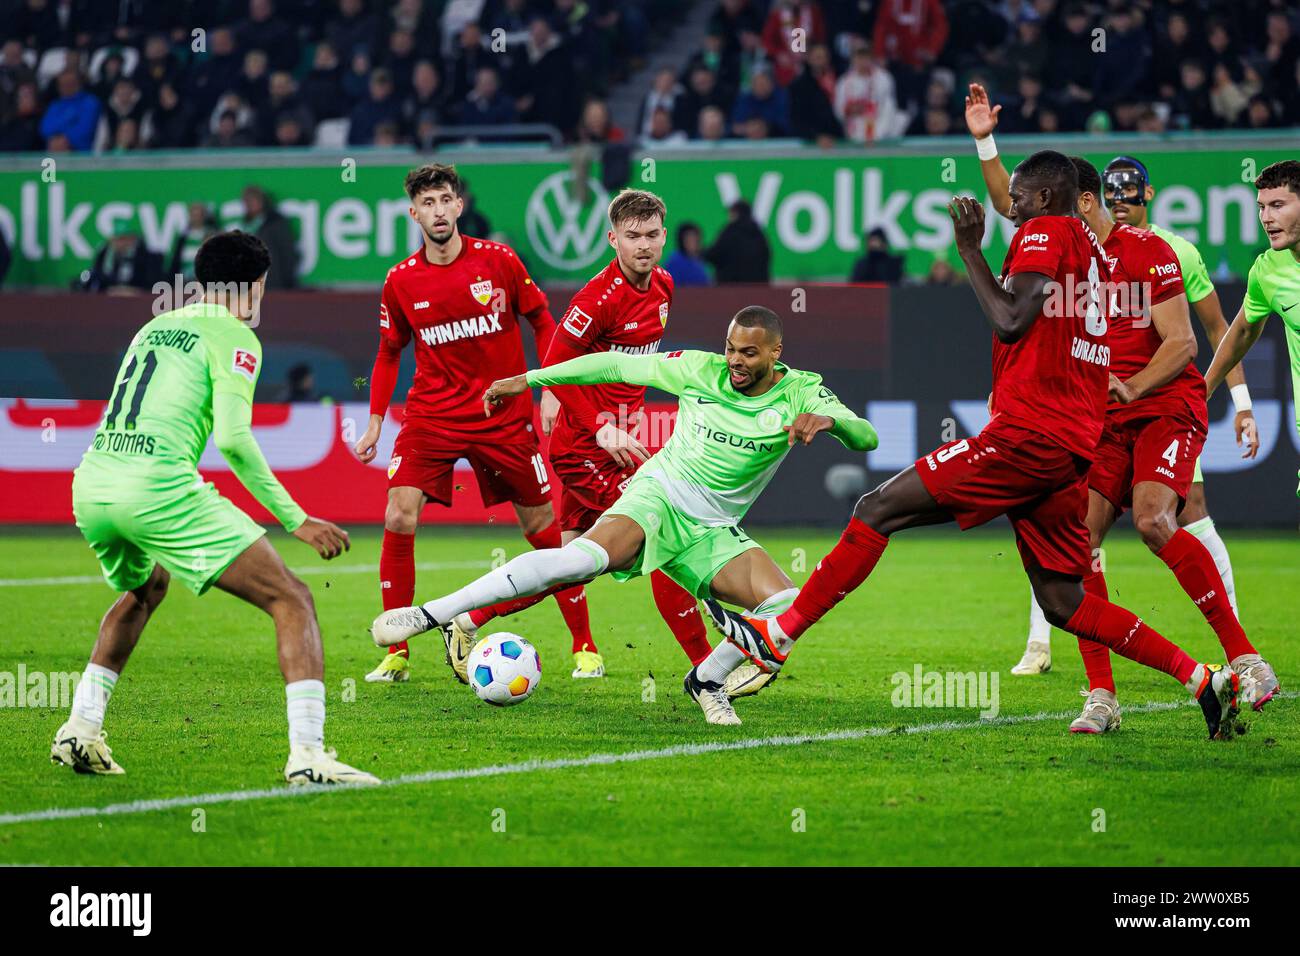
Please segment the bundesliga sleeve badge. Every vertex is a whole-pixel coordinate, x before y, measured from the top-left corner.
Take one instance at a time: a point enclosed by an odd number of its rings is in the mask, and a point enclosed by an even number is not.
[[[584,312],[579,308],[575,306],[570,309],[563,323],[563,327],[576,337],[581,338],[592,324],[592,317]]]
[[[233,371],[245,377],[251,382],[256,379],[258,358],[254,353],[243,349],[235,349],[233,353]]]

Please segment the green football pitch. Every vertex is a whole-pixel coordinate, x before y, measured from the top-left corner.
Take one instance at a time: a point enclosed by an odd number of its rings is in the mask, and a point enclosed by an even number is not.
[[[151,623],[112,698],[106,728],[125,777],[84,777],[48,763],[48,746],[67,709],[52,674],[81,672],[110,595],[81,539],[64,531],[6,532],[0,539],[5,632],[0,645],[0,864],[494,865],[551,864],[1294,865],[1300,863],[1300,703],[1287,693],[1299,685],[1294,536],[1227,532],[1246,629],[1280,675],[1284,691],[1238,740],[1209,743],[1201,715],[1173,680],[1120,659],[1115,666],[1125,720],[1104,737],[1071,736],[1065,726],[1079,710],[1083,671],[1073,638],[1056,631],[1052,672],[1028,679],[1008,673],[1024,648],[1028,589],[1007,529],[965,535],[950,531],[898,535],[872,579],[803,639],[781,678],[760,695],[737,703],[743,727],[710,727],[680,689],[686,660],[654,609],[647,581],[599,581],[588,589],[592,624],[610,675],[605,680],[573,681],[567,633],[552,601],[499,624],[537,644],[545,673],[538,693],[518,708],[492,709],[452,679],[436,635],[416,639],[410,684],[370,686],[360,678],[380,660],[366,630],[377,609],[378,533],[355,533],[351,552],[329,565],[277,530],[272,539],[314,590],[326,649],[327,741],[344,759],[384,777],[386,787],[290,792],[280,776],[287,749],[284,699],[269,620],[221,592],[197,599],[175,588]],[[1106,556],[1111,596],[1202,659],[1223,659],[1214,635],[1168,572],[1125,528],[1113,534]],[[515,529],[449,530],[428,527],[417,538],[418,593],[426,598],[448,591],[523,544]],[[834,530],[784,530],[756,534],[797,583],[836,540]],[[985,718],[979,703],[902,693],[919,669],[925,687],[938,675],[972,673],[988,693]]]

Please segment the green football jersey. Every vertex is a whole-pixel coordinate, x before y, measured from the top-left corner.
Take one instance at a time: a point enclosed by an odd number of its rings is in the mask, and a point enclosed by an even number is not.
[[[1255,324],[1274,312],[1283,318],[1293,380],[1293,404],[1300,401],[1300,263],[1290,249],[1270,250],[1260,253],[1249,271],[1243,309],[1247,321]],[[1300,431],[1300,409],[1297,409],[1296,427]]]
[[[213,396],[219,392],[230,392],[250,403],[261,366],[262,348],[252,329],[222,306],[200,303],[159,315],[141,328],[126,350],[102,421],[77,471],[80,489],[128,495],[134,490],[156,492],[198,481],[197,464],[213,430]]]
[[[1194,303],[1207,297],[1214,289],[1208,270],[1198,249],[1190,241],[1171,231],[1153,223],[1149,226],[1151,231],[1166,241],[1172,248],[1178,260],[1184,283],[1186,295],[1189,303]]]
[[[803,412],[824,415],[836,421],[831,434],[847,447],[864,452],[875,448],[879,442],[872,425],[855,415],[822,383],[821,376],[776,363],[782,377],[765,393],[752,397],[737,391],[730,383],[726,359],[722,354],[698,351],[677,351],[646,356],[609,352],[587,355],[526,373],[529,385],[593,384],[617,381],[653,387],[679,396],[678,416],[671,438],[640,470],[661,482],[674,508],[706,526],[737,525],[771,478],[790,448],[784,428]]]

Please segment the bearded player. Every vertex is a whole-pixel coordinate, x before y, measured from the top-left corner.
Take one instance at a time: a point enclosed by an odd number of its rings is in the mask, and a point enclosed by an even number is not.
[[[1296,410],[1296,428],[1300,434],[1300,161],[1284,160],[1265,167],[1256,180],[1258,216],[1271,248],[1258,255],[1248,274],[1246,297],[1206,374],[1207,386],[1211,394],[1224,380],[1231,381],[1231,375],[1247,352],[1259,338],[1270,314],[1278,314],[1283,320],[1293,380],[1293,406]]]
[[[648,191],[625,189],[608,206],[608,242],[617,255],[574,296],[542,363],[545,368],[585,354],[604,352],[641,355],[657,353],[664,335],[674,292],[672,276],[658,264],[664,247],[666,209],[661,198]],[[562,484],[560,526],[563,545],[589,530],[607,508],[614,504],[650,452],[633,434],[644,419],[644,386],[615,382],[583,386],[556,386],[542,392],[543,430],[551,423],[549,404],[559,402],[549,449],[550,466]],[[650,574],[652,593],[659,612],[694,666],[712,650],[696,598],[658,569]],[[544,599],[544,594],[462,613],[450,623],[452,660],[462,681],[467,681],[464,663],[481,627],[496,617],[516,613]],[[574,678],[603,677],[604,661],[594,642],[574,646]],[[734,697],[758,692],[773,676],[752,667],[738,671],[728,690]]]
[[[455,463],[465,457],[473,467],[484,506],[511,501],[526,539],[534,547],[559,547],[560,537],[551,502],[550,479],[533,429],[531,396],[517,397],[489,422],[482,419],[481,394],[491,381],[525,369],[520,317],[533,327],[539,354],[545,354],[555,330],[546,299],[509,246],[460,234],[456,223],[463,210],[463,185],[454,167],[434,164],[411,170],[404,181],[412,215],[424,234],[423,248],[388,270],[379,311],[380,344],[371,381],[370,422],[354,450],[363,464],[374,460],[384,418],[398,375],[402,350],[414,339],[416,373],[388,470],[389,487],[380,563],[381,595],[384,608],[405,606],[413,599],[415,586],[414,537],[423,506],[429,501],[451,505]],[[578,587],[555,596],[575,641],[590,639],[584,591]],[[409,679],[409,648],[397,644],[365,679],[370,682],[403,682]]]
[[[1087,474],[1103,429],[1109,384],[1108,309],[1101,286],[1110,279],[1108,257],[1086,225],[1076,215],[1079,175],[1065,155],[1047,149],[1027,157],[1011,176],[1009,217],[1018,226],[998,279],[994,277],[980,249],[985,225],[982,205],[970,198],[956,198],[950,208],[958,247],[975,293],[994,333],[991,421],[978,436],[946,444],[861,498],[839,543],[818,565],[787,611],[769,618],[742,616],[710,600],[705,604],[726,639],[700,667],[708,667],[721,648],[736,649],[767,670],[779,670],[799,637],[866,580],[884,552],[893,532],[955,520],[965,530],[1004,514],[1010,518],[1022,560],[1036,596],[1052,624],[1175,677],[1200,702],[1211,739],[1235,734],[1239,675],[1218,665],[1198,663],[1131,613],[1086,590],[1081,582],[1090,569]]]
[[[1187,301],[1203,327],[1212,348],[1217,348],[1228,328],[1218,296],[1199,251],[1189,241],[1149,221],[1148,207],[1155,194],[1144,165],[1134,157],[1120,156],[1109,162],[1103,175],[1104,200],[1115,222],[1157,235],[1171,246],[1177,259]],[[1001,106],[991,106],[986,91],[978,84],[970,84],[965,113],[967,124],[976,141],[983,175],[995,209],[1005,216],[1009,200],[1006,193],[1008,174],[1000,159],[992,136]],[[1191,483],[1176,517],[1177,524],[1198,539],[1212,555],[1233,613],[1237,614],[1233,570],[1227,549],[1208,513],[1199,456],[1195,461]],[[1050,626],[1031,594],[1030,626],[1025,652],[1011,673],[1031,676],[1051,669]],[[1243,458],[1254,458],[1260,449],[1258,432],[1243,371],[1236,369],[1230,383],[1235,412],[1234,423],[1238,446],[1244,444]],[[1103,197],[1099,193],[1092,203],[1096,207]]]
[[[1102,542],[1120,514],[1131,508],[1134,526],[1150,550],[1167,565],[1216,633],[1233,670],[1241,677],[1243,698],[1258,711],[1279,689],[1276,675],[1251,644],[1236,615],[1211,552],[1177,522],[1192,488],[1193,472],[1208,430],[1205,383],[1193,360],[1196,350],[1179,261],[1172,247],[1154,232],[1114,222],[1101,205],[1103,186],[1099,172],[1083,158],[1072,157],[1080,185],[1077,211],[1101,242],[1113,274],[1106,291],[1112,307],[1107,344],[1111,353],[1109,402],[1102,434],[1088,475],[1089,501],[1087,521],[1093,555],[1100,555]],[[1119,726],[1121,717],[1108,648],[1081,638],[1078,642],[1090,686],[1082,714],[1069,725],[1072,733],[1102,733]],[[1107,592],[1102,563],[1095,559],[1083,579],[1084,589],[1105,599]],[[999,192],[999,181],[991,175],[987,181],[994,206],[1007,209],[1010,197]]]
[[[620,382],[657,388],[679,395],[677,426],[663,448],[632,477],[622,495],[587,532],[558,549],[521,555],[451,594],[420,606],[386,611],[371,625],[374,641],[384,647],[431,629],[442,628],[458,614],[504,600],[530,596],[609,572],[620,581],[661,570],[696,597],[716,596],[759,614],[777,613],[796,593],[786,574],[738,525],[795,443],[809,444],[823,430],[854,451],[870,451],[879,445],[875,429],[843,405],[815,374],[790,368],[779,361],[783,348],[782,323],[774,311],[750,305],[736,313],[727,330],[724,354],[689,350],[642,356],[605,352],[579,356],[559,364],[493,383],[484,395],[484,412],[535,385],[585,385]],[[727,659],[725,641],[685,677],[684,686],[711,724],[740,724],[723,682],[745,660],[741,653]],[[721,652],[726,663],[714,678],[705,669]]]

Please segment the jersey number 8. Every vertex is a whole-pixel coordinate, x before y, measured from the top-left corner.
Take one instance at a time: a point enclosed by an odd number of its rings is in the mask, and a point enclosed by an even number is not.
[[[1088,333],[1093,336],[1103,336],[1107,330],[1107,320],[1101,309],[1101,293],[1098,264],[1094,256],[1090,261],[1088,276],[1088,301],[1085,319],[1085,327]]]

